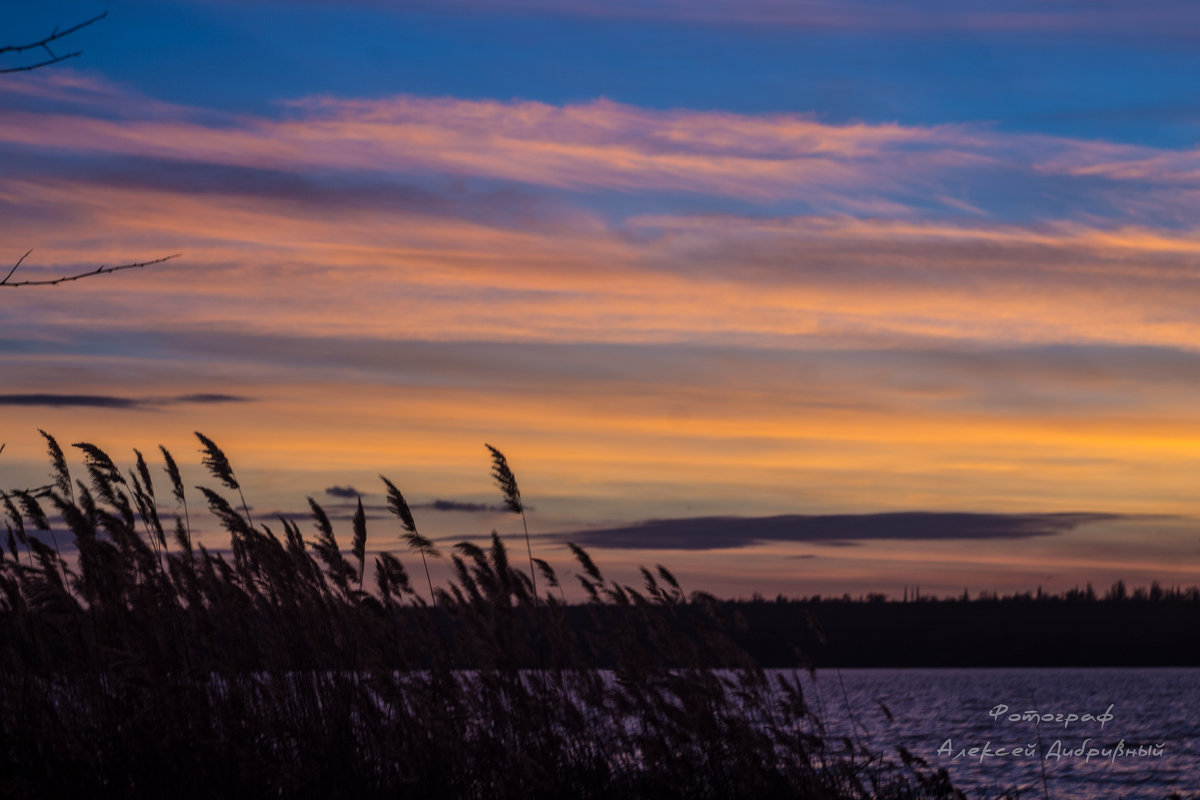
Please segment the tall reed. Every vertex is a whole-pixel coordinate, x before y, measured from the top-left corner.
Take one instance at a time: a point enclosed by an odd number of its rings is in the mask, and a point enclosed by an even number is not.
[[[425,567],[430,600],[418,596],[399,557],[379,551],[373,559],[375,591],[365,591],[370,522],[359,498],[352,520],[350,559],[342,552],[329,513],[309,499],[315,538],[307,538],[292,518],[255,524],[229,463],[213,441],[202,435],[204,467],[240,500],[240,510],[217,489],[197,487],[228,539],[228,547],[210,549],[191,536],[191,522],[177,517],[174,544],[165,536],[152,471],[139,454],[128,481],[103,450],[80,442],[90,483],[71,481],[63,452],[49,435],[53,483],[41,493],[0,493],[8,537],[0,566],[0,796],[271,796],[505,798],[575,797],[937,799],[960,797],[944,775],[911,762],[894,762],[828,741],[808,706],[799,674],[768,673],[731,642],[721,604],[699,591],[687,596],[668,569],[644,570],[640,588],[607,578],[582,547],[570,547],[588,603],[567,604],[554,567],[533,557],[528,535],[529,574],[512,566],[499,535],[447,549],[453,577],[435,587],[426,560],[435,543],[417,533],[407,502],[386,478],[389,502]],[[186,512],[185,492],[175,461],[162,449],[173,501]],[[57,552],[37,535],[47,529],[69,532],[73,546]],[[507,464],[493,449],[493,470]],[[538,571],[547,591],[538,595]]]

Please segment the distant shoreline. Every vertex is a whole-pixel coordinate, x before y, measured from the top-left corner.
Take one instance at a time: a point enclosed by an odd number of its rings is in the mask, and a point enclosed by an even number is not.
[[[764,666],[779,667],[808,663],[816,667],[1101,667],[1200,666],[1200,601],[1183,598],[1157,601],[1069,600],[1053,598],[1039,600],[880,602],[837,600],[801,601],[740,601],[723,604],[737,625],[731,636]],[[824,635],[825,643],[808,621],[810,611]]]

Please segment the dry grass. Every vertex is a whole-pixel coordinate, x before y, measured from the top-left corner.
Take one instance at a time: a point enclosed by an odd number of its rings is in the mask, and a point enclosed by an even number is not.
[[[455,577],[439,587],[427,575],[428,597],[416,591],[400,558],[385,552],[374,559],[375,591],[365,591],[367,516],[355,514],[348,558],[323,507],[311,500],[315,541],[290,520],[254,525],[229,461],[213,441],[201,436],[205,465],[224,488],[238,491],[241,510],[213,488],[196,487],[231,539],[225,553],[193,546],[181,476],[172,456],[162,449],[172,499],[161,508],[150,468],[140,454],[126,476],[102,450],[79,443],[87,480],[72,480],[63,452],[49,435],[52,484],[39,490],[2,494],[8,538],[0,569],[0,796],[397,796],[453,798],[638,797],[952,798],[947,778],[917,762],[890,764],[848,742],[828,742],[807,705],[798,675],[768,674],[727,639],[720,605],[702,592],[687,597],[668,569],[644,570],[640,588],[609,581],[582,548],[572,548],[589,604],[565,604],[554,567],[529,553],[530,573],[513,566],[499,536],[481,545],[463,541],[447,552]],[[389,503],[424,562],[438,551],[419,533],[399,489],[387,482]],[[510,508],[520,501],[512,471],[493,449],[498,479]],[[73,556],[42,541],[55,527],[73,537]]]

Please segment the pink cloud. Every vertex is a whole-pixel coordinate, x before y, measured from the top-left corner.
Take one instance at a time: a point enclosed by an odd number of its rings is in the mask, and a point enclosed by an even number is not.
[[[614,224],[583,214],[553,226],[524,226],[382,207],[298,206],[286,199],[209,192],[194,194],[59,179],[39,181],[0,178],[0,203],[21,204],[23,214],[0,221],[0,237],[36,248],[29,274],[181,251],[185,258],[126,281],[115,296],[107,283],[73,288],[70,296],[104,301],[62,304],[59,295],[29,297],[8,321],[10,332],[34,331],[53,326],[135,325],[150,330],[228,328],[263,333],[446,339],[637,342],[736,341],[783,347],[798,341],[887,344],[928,341],[984,344],[1107,343],[1192,348],[1200,338],[1194,277],[1200,234],[1133,226],[959,224],[846,217],[645,216]]]
[[[148,115],[96,115],[87,99],[63,98],[60,86],[44,84],[41,96],[73,106],[59,111],[12,110],[0,119],[0,143],[39,150],[121,155],[283,170],[325,169],[479,177],[576,190],[692,192],[762,200],[798,197],[850,210],[879,206],[882,192],[905,192],[941,173],[991,162],[986,135],[954,126],[921,128],[887,124],[830,125],[800,114],[744,115],[714,112],[646,110],[602,100],[559,107],[531,101],[502,102],[398,97],[372,101],[311,98],[286,104],[291,113],[284,119],[245,117],[207,122],[199,111],[161,106]],[[107,102],[112,87],[98,86],[95,91]]]
[[[988,215],[1012,199],[989,196],[1014,183],[1023,200],[1048,196],[1073,198],[1081,213],[1109,214],[1136,211],[1139,219],[1182,219],[1195,210],[1200,181],[1200,159],[1194,150],[1176,151],[1031,134],[1001,133],[979,125],[828,124],[805,114],[762,114],[644,109],[603,100],[560,106],[530,101],[469,100],[402,96],[373,100],[315,97],[284,103],[284,117],[231,116],[153,102],[92,79],[65,72],[61,77],[22,84],[0,81],[0,94],[17,92],[46,104],[33,109],[19,105],[0,116],[0,146],[26,153],[128,157],[303,174],[337,172],[380,179],[468,178],[587,193],[601,192],[698,194],[768,205],[779,202],[802,203],[821,212],[897,218],[950,214]]]

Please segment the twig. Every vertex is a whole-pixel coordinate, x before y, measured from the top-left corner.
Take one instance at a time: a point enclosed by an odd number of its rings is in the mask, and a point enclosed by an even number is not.
[[[14,67],[0,68],[0,74],[32,70],[53,64],[82,55],[82,50],[62,55],[55,54],[49,47],[50,43],[67,36],[106,17],[108,12],[104,12],[99,15],[62,31],[56,27],[50,35],[38,41],[22,45],[14,45],[0,46],[0,54],[11,53],[19,53],[33,49],[43,49],[51,57],[47,60],[32,64]]]
[[[7,283],[8,280],[21,265],[25,258],[32,253],[32,249],[30,249],[18,259],[10,271],[0,283],[0,284]]]
[[[23,261],[32,251],[28,251],[21,257],[3,280],[0,280],[0,287],[6,287],[13,288],[25,286],[50,286],[94,276],[111,273],[123,270],[142,268],[161,263],[180,257],[178,253],[152,260],[113,266],[102,265],[93,270],[73,275],[64,276],[52,279],[10,282],[9,280]]]

